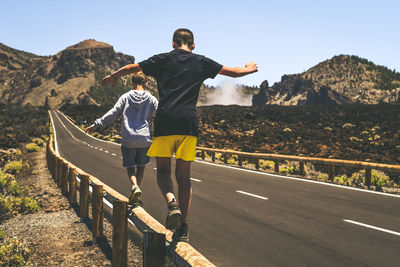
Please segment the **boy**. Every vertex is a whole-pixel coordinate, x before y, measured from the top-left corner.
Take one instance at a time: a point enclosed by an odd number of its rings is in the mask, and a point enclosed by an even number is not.
[[[90,132],[94,131],[96,127],[102,127],[110,125],[122,114],[121,129],[122,137],[121,146],[121,150],[123,158],[123,165],[127,170],[128,176],[132,184],[131,194],[129,198],[129,204],[136,206],[143,206],[141,199],[141,193],[140,186],[143,179],[145,167],[150,162],[150,158],[146,155],[151,143],[150,130],[150,121],[156,110],[158,105],[158,100],[143,88],[147,82],[147,77],[141,72],[137,72],[132,75],[132,85],[134,89],[122,95],[111,110],[110,110],[101,118],[96,120],[93,125],[89,126],[85,131]]]
[[[192,197],[192,191],[190,179],[190,163],[195,160],[196,146],[198,131],[198,121],[196,111],[196,105],[201,84],[208,78],[213,78],[218,74],[234,77],[240,77],[257,71],[257,65],[252,62],[247,64],[243,67],[232,68],[221,65],[214,61],[203,56],[192,53],[195,47],[193,33],[187,29],[179,29],[174,32],[172,45],[174,49],[170,52],[156,55],[139,63],[126,65],[110,75],[103,78],[103,84],[115,83],[117,78],[139,71],[143,71],[147,75],[153,76],[157,81],[160,98],[160,104],[156,114],[154,126],[154,141],[148,152],[148,156],[156,157],[158,186],[166,200],[168,208],[166,228],[176,230],[173,235],[173,240],[189,242],[189,234],[187,224],[188,214]],[[174,152],[176,156],[176,168],[175,173],[178,186],[178,203],[175,198],[171,176],[171,157]]]

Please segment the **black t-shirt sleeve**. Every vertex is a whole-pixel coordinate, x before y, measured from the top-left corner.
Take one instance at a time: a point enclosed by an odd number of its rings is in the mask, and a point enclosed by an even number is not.
[[[223,66],[220,64],[206,57],[204,57],[203,60],[203,71],[205,79],[210,78],[215,78],[215,76],[219,73]]]
[[[158,54],[138,63],[140,67],[141,67],[144,74],[152,76],[156,78],[158,77],[165,64],[167,58],[166,54]]]

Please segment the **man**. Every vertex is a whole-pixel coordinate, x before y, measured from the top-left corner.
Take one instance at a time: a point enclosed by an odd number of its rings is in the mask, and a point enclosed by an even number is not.
[[[140,186],[143,179],[145,167],[150,162],[150,158],[146,155],[151,143],[150,128],[150,121],[156,111],[158,104],[158,100],[143,88],[147,82],[147,77],[141,72],[137,72],[132,75],[132,83],[133,89],[122,95],[112,109],[109,110],[103,117],[98,119],[84,131],[91,132],[100,127],[110,126],[122,113],[121,130],[122,136],[121,149],[123,160],[123,165],[127,170],[128,176],[132,185],[131,194],[129,198],[129,204],[135,206],[143,206],[141,199],[142,192]]]
[[[257,71],[259,67],[253,62],[249,63],[242,67],[225,67],[206,57],[192,53],[195,48],[193,33],[187,29],[179,29],[174,32],[172,44],[174,49],[170,52],[156,55],[139,63],[126,65],[117,71],[103,78],[103,84],[115,83],[117,78],[136,72],[142,71],[147,75],[153,76],[157,81],[160,101],[155,120],[154,129],[154,140],[148,152],[148,156],[156,157],[157,169],[157,179],[158,185],[168,205],[168,212],[166,222],[166,229],[176,229],[173,236],[173,240],[189,242],[189,235],[187,222],[192,196],[192,191],[190,179],[190,163],[195,160],[196,147],[198,132],[198,121],[196,111],[196,105],[200,87],[206,78],[213,78],[218,74],[234,77],[240,77]],[[176,165],[175,174],[178,187],[178,202],[175,197],[171,177],[171,157],[174,152],[176,156]]]

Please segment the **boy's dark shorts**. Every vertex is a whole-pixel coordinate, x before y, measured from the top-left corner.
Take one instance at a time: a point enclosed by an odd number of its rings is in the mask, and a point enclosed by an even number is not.
[[[144,148],[130,148],[122,146],[121,145],[121,149],[123,160],[123,167],[128,168],[134,167],[137,166],[145,166],[149,164],[150,162],[150,158],[146,155],[149,148],[150,147]]]

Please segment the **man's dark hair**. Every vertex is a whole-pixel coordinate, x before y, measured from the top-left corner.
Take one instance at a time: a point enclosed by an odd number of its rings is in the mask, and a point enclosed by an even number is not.
[[[189,46],[192,46],[194,42],[194,37],[192,31],[189,30],[184,28],[180,28],[175,31],[173,36],[173,40],[179,47],[185,44]]]

